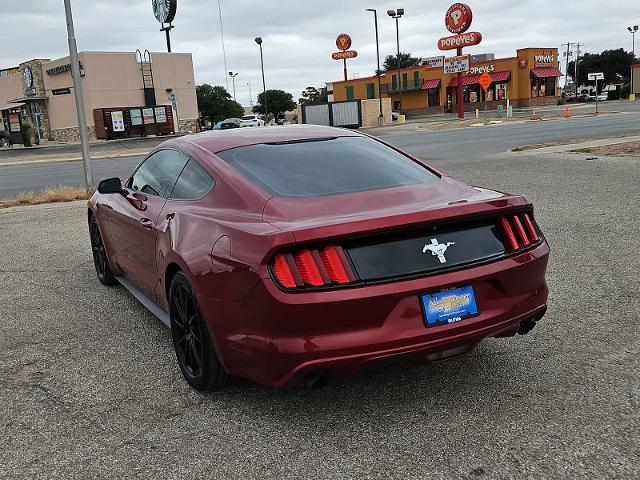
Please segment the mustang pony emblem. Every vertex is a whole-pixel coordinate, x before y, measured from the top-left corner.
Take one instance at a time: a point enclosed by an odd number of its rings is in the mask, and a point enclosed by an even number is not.
[[[446,263],[445,253],[449,247],[455,245],[455,242],[449,242],[446,244],[442,244],[437,241],[437,239],[431,239],[431,244],[424,245],[423,252],[424,253],[428,252],[426,251],[431,251],[432,255],[438,257],[440,263]]]

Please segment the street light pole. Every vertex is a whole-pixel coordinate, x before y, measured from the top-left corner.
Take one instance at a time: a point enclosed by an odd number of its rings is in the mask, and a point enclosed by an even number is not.
[[[71,72],[73,81],[79,131],[82,148],[83,160],[83,165],[86,191],[90,192],[94,184],[91,166],[91,161],[87,129],[85,108],[77,47],[76,41],[70,0],[64,0],[64,4],[66,17],[71,68]]]
[[[399,20],[405,13],[404,9],[398,9],[396,10],[388,10],[388,15],[396,20],[396,25],[397,49],[397,65],[398,77],[399,99],[399,113],[402,113],[402,88],[403,88],[401,76],[400,54],[399,37]]]
[[[379,38],[377,16],[377,9],[368,9],[366,10],[374,13],[374,19],[376,39],[377,61],[377,69],[376,74],[378,82],[379,111],[379,115],[378,122],[379,125],[384,125],[383,107],[382,98],[382,91],[380,73],[380,57]]]
[[[268,119],[268,111],[267,100],[266,87],[264,69],[263,52],[262,45],[263,41],[261,37],[256,37],[255,42],[259,45],[260,49],[261,68],[262,72],[263,92],[263,96],[265,112],[265,117],[264,121],[266,126]]]
[[[249,89],[250,102],[250,106],[253,107],[253,101],[251,89],[251,85],[250,82],[247,82],[247,85]]]
[[[235,73],[230,71],[229,74],[229,75],[232,79],[233,89],[233,93],[234,103],[236,100],[236,95],[235,82],[235,78],[238,74],[238,72]]]
[[[636,25],[632,27],[628,27],[628,31],[632,34],[632,52],[633,60],[631,61],[635,62],[635,35],[638,31],[639,27],[640,26]],[[634,80],[633,69],[631,69],[630,94],[634,96],[630,98],[635,98],[634,84]]]

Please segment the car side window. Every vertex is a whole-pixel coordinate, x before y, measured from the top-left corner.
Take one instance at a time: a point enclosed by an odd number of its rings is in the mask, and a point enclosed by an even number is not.
[[[148,157],[145,161],[136,171],[129,181],[128,188],[146,194],[163,197],[167,195],[173,188],[181,172],[188,161],[188,157],[174,150],[161,150]]]
[[[179,200],[197,200],[203,198],[211,189],[215,183],[209,174],[195,161],[190,159],[180,175],[169,197],[169,198]]]

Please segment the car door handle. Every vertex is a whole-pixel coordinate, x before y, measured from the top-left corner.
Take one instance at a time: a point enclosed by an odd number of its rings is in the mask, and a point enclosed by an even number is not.
[[[140,222],[145,229],[150,230],[151,230],[153,226],[152,221],[146,218],[142,218],[141,220],[140,218]]]

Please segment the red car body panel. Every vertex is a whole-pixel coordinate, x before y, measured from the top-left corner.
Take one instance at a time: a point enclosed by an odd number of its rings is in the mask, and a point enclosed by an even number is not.
[[[170,276],[180,268],[187,276],[199,300],[199,306],[222,364],[228,372],[274,387],[298,382],[310,373],[339,379],[365,364],[408,355],[419,361],[435,361],[469,352],[483,337],[514,334],[523,320],[538,320],[544,314],[548,293],[545,278],[549,249],[545,239],[529,250],[482,264],[428,276],[318,291],[286,292],[274,282],[267,266],[277,251],[310,243],[336,241],[349,236],[389,231],[447,221],[465,222],[532,207],[525,198],[471,187],[426,166],[441,177],[436,183],[318,198],[290,199],[272,197],[215,155],[222,150],[266,142],[342,136],[360,136],[357,132],[323,127],[281,127],[217,131],[170,140],[157,149],[175,148],[195,160],[217,181],[214,187],[201,201],[180,201],[147,196],[128,190],[126,196],[94,194],[88,205],[97,218],[113,272],[122,275],[166,311]],[[479,315],[459,323],[426,328],[419,295],[465,285],[473,285],[480,309]]]

